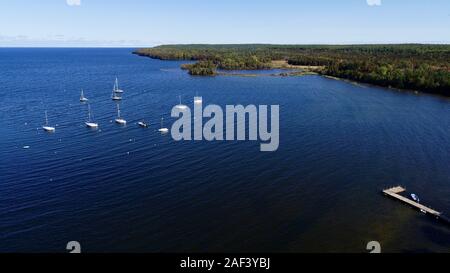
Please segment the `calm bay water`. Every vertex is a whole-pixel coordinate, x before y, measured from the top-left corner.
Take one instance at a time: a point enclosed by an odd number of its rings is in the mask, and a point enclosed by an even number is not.
[[[419,195],[423,203],[450,214],[450,99],[355,85],[316,76],[294,77],[192,77],[180,69],[180,62],[155,60],[131,55],[131,49],[0,49],[0,251],[64,251],[67,241],[78,240],[84,252],[109,252],[260,251],[283,252],[364,252],[367,241],[378,240],[385,252],[450,252],[450,229],[422,214],[380,194],[381,188],[400,184]],[[162,136],[157,132],[161,116],[165,117],[167,127],[171,126],[170,110],[178,101],[178,94],[189,107],[196,92],[203,97],[204,104],[280,104],[280,149],[275,153],[261,153],[257,142],[174,142],[169,135]],[[114,79],[117,74],[125,92],[121,110],[129,125],[120,127],[113,123],[116,109],[110,97]],[[88,109],[78,100],[82,87],[90,100],[94,118],[100,123],[100,131],[91,131],[84,127]],[[46,109],[51,124],[57,124],[56,134],[47,134],[40,130]],[[135,123],[144,118],[152,124],[148,129],[139,128]]]

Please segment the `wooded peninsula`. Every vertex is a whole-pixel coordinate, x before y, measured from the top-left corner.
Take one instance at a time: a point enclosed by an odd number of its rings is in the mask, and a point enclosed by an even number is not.
[[[450,97],[450,45],[401,44],[397,45],[280,45],[258,44],[228,45],[211,45],[200,44],[196,45],[164,45],[151,48],[139,49],[133,53],[140,55],[163,60],[191,60],[196,62],[192,64],[186,64],[181,67],[187,69],[191,75],[213,76],[217,74],[217,70],[251,70],[283,68],[289,69],[296,68],[328,76],[340,78],[387,87],[415,90],[442,95]]]

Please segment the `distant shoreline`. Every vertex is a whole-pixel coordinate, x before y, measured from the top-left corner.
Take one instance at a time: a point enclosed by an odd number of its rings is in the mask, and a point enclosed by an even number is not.
[[[291,70],[290,72],[273,74],[269,76],[300,76],[312,74],[316,74],[359,83],[402,90],[420,90],[420,92],[441,95],[450,98],[450,45],[418,44],[376,45],[286,45],[253,44],[231,45],[225,44],[221,45],[166,45],[135,50],[134,54],[162,60],[188,60],[197,62],[182,65],[183,69],[187,70],[189,74],[201,76],[213,76],[217,75],[254,77],[260,75],[256,73],[222,73],[217,70],[255,70],[282,69]]]

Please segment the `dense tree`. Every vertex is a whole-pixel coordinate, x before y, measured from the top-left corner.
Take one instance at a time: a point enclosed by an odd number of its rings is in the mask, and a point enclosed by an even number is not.
[[[165,60],[195,60],[199,63],[183,66],[193,75],[214,75],[217,69],[233,70],[258,69],[267,69],[272,67],[272,60],[285,60],[292,65],[312,66],[321,67],[317,72],[326,75],[349,79],[362,82],[404,89],[411,89],[450,96],[450,45],[424,45],[416,44],[394,45],[278,45],[247,44],[245,45],[167,45],[144,49],[139,49],[135,53],[144,56]]]
[[[210,76],[212,76],[216,74],[216,70],[217,66],[214,62],[205,60],[207,61],[200,61],[196,63],[192,64],[188,64],[182,65],[182,69],[187,69],[191,75]]]

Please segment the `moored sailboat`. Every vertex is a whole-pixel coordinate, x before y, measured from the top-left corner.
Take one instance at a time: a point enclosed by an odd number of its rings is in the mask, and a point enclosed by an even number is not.
[[[117,118],[115,120],[116,123],[121,125],[125,125],[127,123],[126,120],[121,117],[121,114],[119,104],[117,104]]]
[[[112,97],[112,100],[119,101],[117,100],[122,100],[122,97],[117,94],[114,90],[113,88],[111,99]]]
[[[113,89],[115,93],[121,93],[125,92],[123,90],[119,88],[118,78],[116,76],[114,87]]]
[[[202,102],[202,97],[200,96],[198,96],[198,92],[196,92],[196,94],[194,98],[194,104],[201,104]]]
[[[112,93],[112,100],[119,101],[117,100],[122,100],[122,96],[121,95],[123,92],[123,90],[119,89],[118,82],[118,81],[117,77],[116,77],[113,88]]]
[[[48,120],[47,111],[45,111],[45,125],[42,126],[43,129],[47,132],[55,132],[56,129],[54,129],[56,128],[48,125]]]
[[[98,127],[98,123],[92,121],[91,115],[91,111],[90,104],[88,104],[88,121],[85,122],[85,125],[89,128],[97,129]]]
[[[181,103],[181,94],[179,97],[179,103],[176,107],[179,109],[183,110],[187,108],[187,106]]]
[[[89,100],[84,96],[84,92],[82,88],[80,98],[80,102],[86,102]]]

